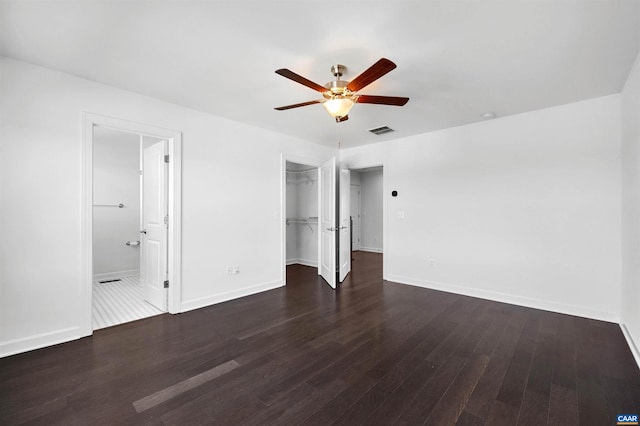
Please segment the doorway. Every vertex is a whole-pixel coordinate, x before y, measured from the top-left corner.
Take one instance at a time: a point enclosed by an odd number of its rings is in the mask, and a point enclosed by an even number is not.
[[[293,160],[285,160],[284,224],[285,232],[284,244],[285,248],[285,284],[287,273],[293,269],[312,268],[319,270],[319,249],[320,245],[319,218],[319,171],[317,166]]]
[[[89,336],[94,330],[168,312],[179,312],[180,276],[180,198],[180,170],[181,136],[178,132],[93,114],[84,114],[83,219],[83,299],[86,307],[83,317],[83,333]]]
[[[382,166],[376,166],[358,169],[351,169],[351,204],[352,236],[352,259],[357,260],[356,252],[361,251],[377,253],[383,253],[384,241],[384,175]]]
[[[106,127],[95,126],[93,132],[93,214],[92,247],[93,251],[92,322],[94,330],[156,315],[166,312],[166,294],[157,295],[153,287],[148,290],[144,286],[155,281],[145,278],[159,270],[166,270],[166,226],[159,220],[161,228],[154,241],[146,228],[153,229],[149,216],[154,213],[153,204],[161,209],[163,218],[166,214],[166,182],[160,175],[166,175],[163,170],[158,168],[152,158],[153,152],[160,151],[162,156],[166,150],[166,140]],[[154,255],[164,257],[153,261],[155,246],[161,246],[160,253]]]

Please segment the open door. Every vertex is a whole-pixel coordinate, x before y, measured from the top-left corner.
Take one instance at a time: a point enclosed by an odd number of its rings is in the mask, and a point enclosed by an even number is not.
[[[163,311],[167,311],[167,289],[163,286],[167,276],[167,245],[168,241],[167,222],[167,170],[168,166],[165,162],[166,141],[161,141],[143,149],[143,166],[142,187],[143,191],[141,240],[142,244],[141,269],[141,279],[145,300]]]
[[[320,175],[320,217],[319,219],[321,232],[320,251],[320,274],[323,278],[332,288],[336,289],[336,208],[335,204],[336,198],[336,163],[335,156],[321,166]]]
[[[350,213],[350,199],[351,195],[350,172],[348,169],[340,169],[339,186],[340,186],[339,197],[340,197],[339,204],[340,215],[339,222],[339,282],[343,282],[347,275],[351,269],[351,236]]]

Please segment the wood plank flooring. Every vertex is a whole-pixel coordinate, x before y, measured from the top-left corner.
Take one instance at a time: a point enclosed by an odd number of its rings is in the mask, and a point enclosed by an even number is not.
[[[85,425],[195,425],[199,424],[410,425],[422,424],[445,425],[573,425],[614,425],[617,413],[640,413],[640,374],[618,325],[381,281],[381,254],[356,252],[351,275],[336,293],[317,277],[315,269],[297,265],[289,266],[287,287],[174,316],[165,314],[97,331],[90,338],[0,359],[0,424]]]

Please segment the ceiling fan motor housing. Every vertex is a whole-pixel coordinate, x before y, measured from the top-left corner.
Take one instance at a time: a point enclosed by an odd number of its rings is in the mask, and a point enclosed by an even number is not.
[[[338,80],[329,82],[324,85],[329,90],[323,94],[325,98],[331,98],[332,95],[347,95],[351,92],[346,88],[350,81]]]
[[[327,99],[330,99],[334,96],[338,95],[342,95],[349,96],[351,92],[346,88],[350,81],[346,81],[339,79],[346,71],[347,67],[341,64],[336,64],[331,67],[331,72],[336,78],[336,80],[328,82],[324,86],[330,90],[322,95]]]

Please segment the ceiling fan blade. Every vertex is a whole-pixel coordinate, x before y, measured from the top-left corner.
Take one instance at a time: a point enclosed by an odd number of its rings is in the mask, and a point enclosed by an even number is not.
[[[361,103],[378,104],[387,105],[402,106],[406,104],[409,100],[409,98],[403,97],[378,96],[371,95],[359,95],[357,99],[357,103]]]
[[[345,121],[349,120],[348,119],[348,115],[347,115],[340,117],[336,117],[335,119],[337,123]]]
[[[328,89],[299,75],[287,69],[279,69],[274,72],[284,77],[292,80],[298,83],[306,86],[312,89],[322,93],[327,91]]]
[[[279,107],[273,109],[281,111],[285,110],[306,106],[323,102],[323,100],[314,100],[312,101],[311,101],[295,104]]]
[[[350,82],[347,87],[350,91],[355,92],[363,88],[381,77],[396,68],[396,64],[386,58],[382,58]]]

